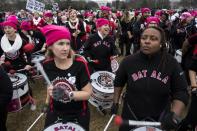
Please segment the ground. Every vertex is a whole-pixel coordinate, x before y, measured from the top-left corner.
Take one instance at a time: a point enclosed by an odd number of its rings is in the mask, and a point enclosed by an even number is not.
[[[44,83],[43,80],[36,80],[36,82],[35,83],[31,83],[30,86],[33,87],[33,91],[34,97],[36,100],[37,108],[35,111],[31,111],[28,105],[24,107],[21,111],[14,113],[9,113],[8,116],[7,123],[8,131],[26,131],[39,115],[40,115],[41,111],[42,104],[44,103],[46,94],[46,88]],[[96,108],[91,105],[90,106],[91,114],[90,127],[90,131],[103,131],[105,126],[110,118],[111,115],[109,114],[105,115],[107,116],[102,116],[96,109]],[[31,131],[43,131],[44,121],[45,116],[44,116],[32,127]],[[112,123],[111,123],[108,131],[115,131],[119,128]]]

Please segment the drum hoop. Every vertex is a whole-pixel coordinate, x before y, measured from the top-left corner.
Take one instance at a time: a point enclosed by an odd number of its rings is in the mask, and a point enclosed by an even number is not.
[[[68,122],[66,123],[65,124],[70,123],[68,124],[73,124],[78,126],[83,130],[81,131],[85,131],[85,129],[80,125],[76,123],[72,122]],[[56,124],[64,124],[64,123],[63,123],[59,121],[57,122],[56,122],[50,125],[43,130],[44,131],[48,128]]]

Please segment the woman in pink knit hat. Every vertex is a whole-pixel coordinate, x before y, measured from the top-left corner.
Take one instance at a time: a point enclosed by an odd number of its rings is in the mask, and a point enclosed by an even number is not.
[[[70,44],[71,40],[71,35],[68,29],[64,27],[53,25],[48,25],[41,29],[46,38],[47,49],[48,51],[48,55],[51,59],[44,63],[44,69],[50,80],[51,84],[47,90],[47,96],[44,110],[47,114],[45,122],[45,128],[50,126],[54,124],[57,120],[62,119],[61,123],[62,122],[77,122],[81,126],[87,131],[89,130],[89,122],[90,114],[87,102],[91,94],[92,90],[89,77],[89,71],[85,59],[81,57],[74,54]]]

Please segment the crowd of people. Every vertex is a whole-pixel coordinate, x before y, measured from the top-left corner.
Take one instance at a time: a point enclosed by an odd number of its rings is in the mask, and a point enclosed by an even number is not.
[[[72,8],[53,12],[48,10],[43,12],[30,12],[23,10],[16,12],[7,12],[1,13],[0,24],[0,55],[1,59],[0,76],[0,83],[2,83],[0,90],[0,130],[6,131],[7,107],[11,100],[13,89],[9,76],[22,69],[29,72],[34,68],[34,63],[32,63],[33,53],[40,52],[45,55],[45,59],[42,64],[50,82],[48,83],[46,92],[47,96],[42,110],[46,115],[44,128],[48,127],[60,119],[64,122],[74,122],[78,124],[87,131],[89,130],[90,119],[90,113],[88,101],[91,96],[93,88],[91,84],[90,76],[95,72],[100,71],[105,71],[112,72],[111,64],[111,60],[119,57],[123,58],[118,69],[115,73],[113,101],[111,109],[111,114],[118,114],[119,104],[119,99],[123,100],[123,108],[121,113],[121,117],[126,120],[149,121],[157,121],[161,122],[161,130],[168,130],[175,129],[180,131],[193,130],[197,127],[197,79],[197,10],[190,10],[184,9],[180,11],[162,9],[152,10],[148,8],[144,8],[133,10],[124,10],[113,12],[108,6],[101,6],[100,10],[96,11],[78,11]],[[29,87],[29,103],[35,111],[36,105],[32,92],[33,88]],[[124,125],[119,128],[120,131],[129,131],[137,127],[134,126]],[[181,51],[181,61],[177,61],[174,57],[177,53],[177,51]],[[185,118],[184,116],[186,107],[189,109]],[[188,102],[191,97],[191,103]]]

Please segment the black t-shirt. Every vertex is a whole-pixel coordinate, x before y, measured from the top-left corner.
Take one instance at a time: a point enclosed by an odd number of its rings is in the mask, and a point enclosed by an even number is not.
[[[166,53],[166,64],[163,66],[161,66],[162,53],[155,54],[152,58],[148,58],[147,56],[142,53],[137,53],[137,54],[126,57],[121,63],[116,75],[114,83],[114,87],[124,87],[125,83],[127,83],[126,94],[125,99],[125,103],[128,103],[130,105],[131,109],[135,114],[136,116],[141,118],[150,117],[154,118],[159,116],[166,107],[170,102],[171,100],[176,99],[183,101],[186,105],[188,100],[187,87],[187,83],[183,72],[181,68],[174,58],[170,55]]]
[[[56,67],[54,60],[52,60],[44,64],[44,66],[43,66],[54,88],[56,88],[59,86],[63,87],[65,89],[70,92],[71,91],[80,91],[84,86],[88,84],[89,80],[89,75],[88,77],[87,69],[84,63],[76,60],[74,60],[72,66],[65,70],[62,70]],[[66,113],[78,113],[82,111],[83,107],[83,101],[75,101],[67,102],[67,98],[63,100],[67,103],[61,103],[63,102],[53,100],[54,108],[55,111],[58,111]]]

